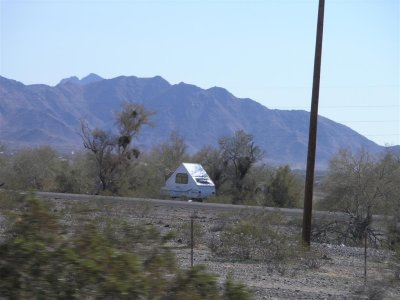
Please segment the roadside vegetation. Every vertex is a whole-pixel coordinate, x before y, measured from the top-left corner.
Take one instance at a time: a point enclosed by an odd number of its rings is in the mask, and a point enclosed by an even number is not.
[[[196,153],[188,153],[184,138],[177,132],[172,132],[167,140],[145,151],[136,147],[136,139],[145,126],[151,126],[152,112],[147,112],[141,104],[123,103],[121,110],[115,114],[115,131],[108,131],[98,128],[91,128],[85,120],[81,121],[80,133],[82,140],[82,151],[74,154],[62,154],[48,146],[28,149],[12,150],[2,146],[0,150],[0,183],[7,189],[31,191],[51,191],[56,192],[145,197],[162,197],[161,190],[167,177],[183,162],[201,163],[216,185],[217,196],[209,201],[241,204],[277,206],[278,207],[301,207],[301,194],[303,183],[288,166],[274,167],[261,163],[266,154],[255,144],[253,136],[240,129],[231,136],[221,136],[217,142],[218,147],[205,146]]]
[[[97,128],[91,129],[85,121],[81,121],[82,153],[61,154],[49,146],[28,149],[12,150],[0,144],[0,295],[9,298],[79,298],[194,299],[251,299],[247,288],[229,278],[222,284],[202,266],[184,269],[176,265],[176,258],[168,243],[171,239],[178,239],[188,248],[190,244],[191,229],[186,223],[179,227],[174,234],[163,234],[154,227],[119,219],[118,214],[109,203],[77,203],[70,207],[70,211],[60,211],[49,204],[32,196],[22,196],[11,191],[46,191],[68,193],[160,198],[165,179],[182,162],[201,163],[216,185],[217,195],[208,201],[274,207],[298,208],[302,206],[304,179],[288,166],[272,166],[262,163],[266,155],[255,143],[252,135],[240,130],[229,136],[223,136],[217,142],[217,147],[207,146],[195,153],[188,153],[184,138],[174,131],[167,140],[146,151],[136,147],[136,139],[144,126],[150,126],[152,113],[147,111],[140,105],[125,103],[115,117],[116,127],[113,133]],[[326,173],[319,179],[316,209],[344,213],[348,218],[327,217],[313,220],[312,242],[361,247],[367,242],[369,247],[384,248],[394,252],[392,264],[393,276],[388,282],[400,283],[400,155],[388,151],[379,157],[361,150],[355,153],[342,149],[332,159]],[[269,263],[273,272],[284,273],[298,269],[315,269],[320,267],[322,254],[304,250],[299,240],[300,225],[294,220],[287,220],[279,213],[242,214],[239,219],[221,215],[220,224],[214,224],[208,237],[202,227],[196,223],[193,230],[196,240],[207,246],[216,260]],[[134,208],[134,215],[139,218],[150,213],[151,208],[143,204]],[[83,214],[90,214],[90,218],[78,219]],[[380,214],[379,227],[374,218]],[[69,216],[75,223],[68,223]]]
[[[217,195],[207,201],[214,202],[294,208],[302,207],[304,186],[304,178],[287,165],[275,167],[262,163],[266,155],[255,143],[252,135],[240,130],[236,131],[232,136],[223,136],[217,141],[218,147],[205,146],[196,153],[188,153],[184,138],[177,132],[172,132],[167,140],[146,151],[136,148],[136,140],[144,126],[151,126],[152,112],[147,112],[142,105],[131,103],[123,103],[120,111],[115,114],[115,131],[107,131],[97,128],[91,129],[85,121],[81,121],[82,152],[72,154],[61,154],[49,146],[13,151],[4,146],[0,146],[0,184],[2,188],[10,190],[39,191],[51,191],[55,192],[162,198],[161,190],[167,177],[183,162],[194,162],[202,164],[216,186]],[[380,156],[373,155],[361,149],[357,154],[343,149],[333,157],[327,170],[323,176],[318,176],[318,198],[315,207],[320,210],[345,212],[348,216],[348,221],[343,223],[329,218],[315,222],[313,236],[315,241],[354,245],[360,245],[366,233],[370,244],[377,246],[383,242],[393,249],[399,244],[400,200],[400,155],[388,151]],[[371,226],[375,214],[386,216],[384,232],[378,231]]]
[[[151,126],[151,119],[154,113],[147,111],[141,104],[123,103],[120,111],[115,113],[115,130],[107,131],[97,128],[91,129],[85,120],[81,121],[82,152],[73,154],[61,154],[48,146],[15,151],[0,145],[0,186],[6,190],[46,191],[73,193],[162,198],[161,190],[167,177],[183,162],[194,162],[202,164],[216,186],[217,195],[207,201],[214,202],[294,208],[302,207],[304,187],[304,178],[287,165],[275,167],[262,163],[266,155],[256,144],[252,135],[240,130],[236,131],[232,136],[224,136],[219,138],[217,147],[206,146],[195,153],[188,153],[184,138],[177,132],[172,132],[167,140],[145,151],[136,147],[136,140],[144,126]],[[318,177],[318,198],[316,209],[345,212],[348,216],[348,222],[341,223],[329,218],[315,222],[313,236],[315,241],[342,243],[350,245],[360,245],[366,233],[370,243],[377,246],[384,240],[393,250],[399,242],[400,202],[400,155],[388,151],[380,156],[373,155],[361,149],[357,154],[343,149],[333,157],[325,174]],[[386,216],[384,233],[376,230],[371,225],[375,214]]]
[[[385,153],[379,157],[374,156],[361,150],[356,154],[342,149],[331,161],[328,171],[322,182],[322,187],[325,197],[316,205],[319,210],[338,211],[345,213],[348,217],[347,222],[340,222],[330,218],[318,220],[314,227],[314,237],[321,242],[333,242],[351,245],[361,245],[366,236],[370,245],[388,247],[392,249],[399,247],[400,241],[400,156],[390,152]],[[380,228],[373,227],[374,215],[381,215],[384,219]]]
[[[88,217],[71,227],[62,222],[62,215],[55,212],[55,208],[49,203],[31,196],[23,196],[2,191],[0,195],[0,202],[3,219],[0,248],[0,298],[17,299],[80,299],[84,298],[109,299],[229,299],[247,300],[252,297],[245,286],[229,278],[220,286],[216,276],[210,273],[201,265],[186,269],[178,267],[175,256],[166,243],[174,236],[172,234],[161,234],[155,227],[141,224],[129,223],[125,220],[116,223],[115,219],[103,218],[101,223]]]

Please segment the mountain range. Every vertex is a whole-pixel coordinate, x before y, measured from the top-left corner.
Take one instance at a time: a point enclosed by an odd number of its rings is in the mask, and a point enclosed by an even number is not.
[[[264,150],[266,161],[275,164],[288,164],[296,168],[304,168],[306,163],[309,121],[309,112],[298,110],[284,110],[270,109],[251,99],[237,98],[225,89],[218,87],[206,89],[185,83],[171,84],[160,76],[149,78],[140,78],[133,76],[121,76],[110,79],[104,79],[94,73],[82,78],[72,77],[64,79],[54,87],[42,84],[24,85],[23,83],[0,76],[0,142],[12,148],[29,147],[47,144],[61,151],[79,150],[83,148],[79,134],[81,119],[85,119],[92,128],[96,127],[112,130],[114,123],[113,114],[120,109],[121,103],[125,101],[143,104],[147,110],[155,112],[152,118],[153,127],[145,127],[135,143],[140,147],[147,149],[168,139],[170,134],[174,130],[186,140],[189,152],[193,153],[206,145],[217,146],[219,137],[232,135],[236,130],[241,129],[253,135],[255,143]],[[317,151],[317,168],[324,169],[331,158],[341,147],[356,151],[362,147],[372,153],[377,153],[385,149],[348,127],[319,115],[318,124]]]

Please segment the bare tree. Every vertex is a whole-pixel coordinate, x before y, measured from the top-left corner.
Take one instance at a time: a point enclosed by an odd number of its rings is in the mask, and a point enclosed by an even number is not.
[[[221,151],[221,158],[226,168],[226,172],[228,177],[231,181],[236,192],[237,197],[235,197],[234,202],[238,202],[242,188],[242,184],[243,180],[250,169],[256,162],[262,159],[263,153],[259,147],[255,145],[252,135],[247,133],[242,130],[237,130],[233,136],[227,136],[219,139],[219,144]]]
[[[394,211],[399,199],[398,196],[398,187],[400,184],[399,169],[400,165],[389,152],[382,158],[377,158],[362,150],[355,154],[345,150],[340,150],[338,154],[331,160],[329,167],[328,173],[323,182],[323,188],[326,195],[320,205],[322,209],[339,210],[346,212],[349,216],[350,221],[346,233],[355,241],[361,241],[365,233],[369,234],[372,238],[374,234],[370,227],[372,220],[372,215],[378,213],[386,213],[390,210]]]
[[[174,171],[184,160],[188,159],[187,146],[184,138],[176,131],[172,131],[167,141],[158,145],[153,148],[151,157],[152,156],[161,171],[166,175]]]
[[[387,234],[389,246],[393,249],[397,249],[398,259],[400,259],[400,153],[396,154],[387,150],[380,162],[381,176],[385,176],[385,188],[382,192],[384,200],[379,211],[387,216]],[[397,276],[399,278],[400,271]],[[400,268],[398,268],[399,272]]]
[[[97,128],[91,130],[86,121],[81,120],[81,136],[84,147],[90,151],[91,155],[96,162],[97,174],[101,186],[97,192],[109,189],[119,177],[123,176],[131,159],[136,158],[140,155],[140,151],[136,148],[132,147],[132,141],[137,136],[144,125],[150,125],[150,118],[153,113],[145,110],[143,105],[126,102],[122,104],[122,110],[115,115],[118,134],[114,134]]]

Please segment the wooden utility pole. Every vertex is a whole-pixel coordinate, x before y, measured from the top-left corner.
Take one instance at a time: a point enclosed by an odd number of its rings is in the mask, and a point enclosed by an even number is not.
[[[314,64],[313,84],[312,91],[311,111],[310,115],[309,136],[307,161],[306,180],[305,185],[303,218],[302,239],[305,245],[310,246],[311,236],[312,206],[313,202],[314,168],[315,170],[316,143],[317,131],[318,108],[320,81],[321,58],[322,54],[323,22],[324,22],[324,10],[325,0],[319,0],[318,18],[316,40]]]

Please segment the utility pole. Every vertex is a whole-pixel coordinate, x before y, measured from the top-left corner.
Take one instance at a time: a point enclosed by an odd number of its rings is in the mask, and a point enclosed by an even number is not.
[[[324,24],[324,12],[325,0],[319,0],[318,18],[316,40],[314,64],[312,95],[311,106],[309,132],[308,152],[307,159],[307,165],[304,198],[303,224],[302,233],[302,237],[303,243],[309,247],[311,239],[311,230],[312,212],[313,196],[314,174],[315,167],[316,145],[317,130],[318,108],[320,81],[321,58],[322,54],[323,22]]]

